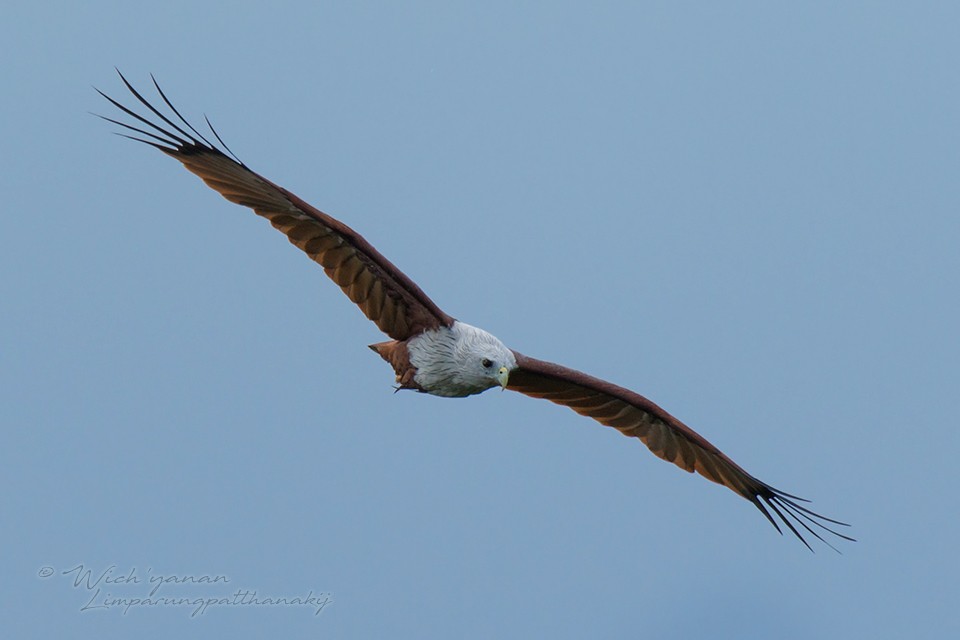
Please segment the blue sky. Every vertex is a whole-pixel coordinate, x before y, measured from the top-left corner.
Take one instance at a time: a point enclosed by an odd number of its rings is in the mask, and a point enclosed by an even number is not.
[[[225,635],[236,637],[581,637],[897,638],[956,634],[957,439],[960,114],[958,10],[953,4],[847,3],[838,8],[762,3],[463,4],[459,3],[165,3],[151,7],[95,1],[8,7],[1,28],[5,206],[0,237],[0,407],[5,524],[0,623],[9,637]],[[641,444],[549,403],[498,391],[456,401],[391,391],[392,371],[365,347],[383,338],[313,264],[258,217],[223,200],[168,157],[117,137],[89,112],[112,113],[90,85],[123,96],[114,65],[145,89],[152,71],[184,114],[197,122],[207,113],[231,148],[256,170],[360,231],[450,314],[492,332],[513,348],[612,380],[651,397],[773,486],[813,499],[817,511],[851,522],[859,542],[810,554],[798,541],[778,535],[746,500],[654,458]],[[319,616],[305,606],[218,606],[192,618],[187,606],[83,609],[91,599],[147,597],[159,576],[223,581],[161,586],[170,598],[212,598],[247,590],[264,597],[329,597]],[[78,565],[92,575],[133,576],[141,582],[74,584]]]

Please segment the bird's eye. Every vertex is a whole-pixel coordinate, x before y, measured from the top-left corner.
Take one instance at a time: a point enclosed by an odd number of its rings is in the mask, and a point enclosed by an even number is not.
[[[483,358],[481,361],[482,366],[485,368],[490,368],[493,364],[491,360],[487,358]]]

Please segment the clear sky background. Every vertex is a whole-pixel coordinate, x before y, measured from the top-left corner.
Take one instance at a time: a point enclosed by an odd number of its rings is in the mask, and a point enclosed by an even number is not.
[[[960,271],[960,11],[955,3],[842,3],[842,8],[778,3],[447,3],[119,3],[12,3],[0,22],[4,210],[0,235],[0,394],[3,543],[0,619],[4,637],[413,637],[880,638],[947,637],[958,632],[958,275]],[[548,403],[498,391],[459,401],[392,392],[393,374],[366,346],[383,338],[317,267],[254,214],[228,203],[163,154],[117,137],[88,111],[113,114],[91,85],[124,98],[114,65],[145,90],[152,71],[189,119],[209,115],[226,141],[250,166],[360,231],[450,314],[491,331],[513,348],[612,380],[650,397],[711,440],[752,473],[850,524],[859,542],[812,554],[733,493],[654,458],[639,442]],[[304,606],[215,606],[192,618],[188,606],[83,609],[113,598],[146,598],[157,576],[226,578],[213,584],[164,584],[156,596],[215,599],[246,590],[264,597],[330,597],[320,615]],[[133,576],[141,583],[76,585],[70,570],[82,564],[92,575]]]

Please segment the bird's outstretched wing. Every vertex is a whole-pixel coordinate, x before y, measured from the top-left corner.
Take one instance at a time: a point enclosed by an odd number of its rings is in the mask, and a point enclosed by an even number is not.
[[[514,351],[518,368],[510,373],[508,389],[568,407],[578,413],[619,430],[622,434],[639,438],[657,456],[689,472],[696,472],[708,479],[729,488],[754,504],[781,534],[781,528],[771,512],[812,551],[801,529],[833,548],[822,535],[828,533],[847,540],[854,540],[827,525],[849,526],[844,523],[819,515],[798,503],[805,500],[778,490],[753,477],[708,441],[657,405],[639,394],[575,370],[525,356]]]
[[[395,340],[404,340],[425,330],[452,325],[453,319],[438,308],[419,287],[356,232],[346,225],[308,204],[295,195],[254,172],[236,158],[207,121],[212,133],[223,149],[212,143],[185,120],[167,98],[154,79],[154,85],[160,97],[172,113],[169,118],[149,102],[120,74],[121,79],[136,99],[151,112],[155,119],[145,117],[98,90],[101,95],[126,114],[147,127],[142,128],[110,118],[101,117],[143,137],[120,134],[151,145],[176,159],[229,201],[249,207],[286,235],[290,241],[323,267],[326,273],[363,312],[372,321],[385,333]]]

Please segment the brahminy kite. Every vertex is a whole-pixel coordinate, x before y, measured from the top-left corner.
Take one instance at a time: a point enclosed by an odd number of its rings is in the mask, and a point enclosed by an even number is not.
[[[105,99],[147,128],[142,128],[110,118],[99,116],[136,134],[119,134],[155,147],[175,159],[229,201],[252,209],[288,237],[289,241],[318,263],[337,285],[390,340],[369,346],[394,368],[398,388],[444,397],[464,397],[498,387],[556,403],[642,441],[656,456],[728,488],[754,504],[782,535],[781,527],[771,512],[812,551],[798,525],[807,533],[832,547],[822,536],[824,532],[853,541],[828,525],[849,526],[818,514],[798,503],[808,501],[776,489],[754,477],[696,432],[644,396],[614,384],[556,364],[529,357],[509,348],[488,332],[462,322],[442,311],[417,285],[354,230],[250,169],[233,154],[206,118],[206,123],[219,145],[213,143],[183,118],[153,78],[155,90],[173,114],[166,116],[139,93],[121,74],[121,79],[133,96],[159,120],[148,119],[98,90]]]

